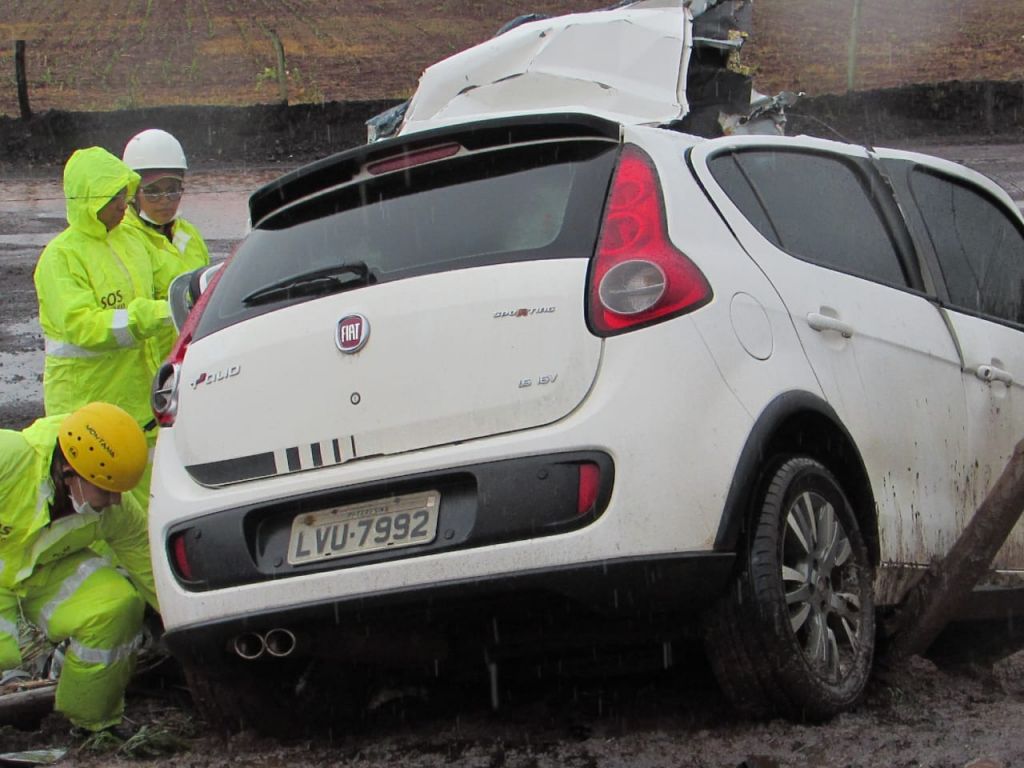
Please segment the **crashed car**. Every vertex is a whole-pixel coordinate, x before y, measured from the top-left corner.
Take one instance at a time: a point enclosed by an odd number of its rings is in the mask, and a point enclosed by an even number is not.
[[[643,1],[607,11],[523,22],[486,44],[428,74],[392,136],[313,162],[257,190],[250,199],[252,231],[200,295],[154,385],[154,407],[161,424],[152,481],[151,542],[167,644],[184,665],[195,697],[209,718],[268,729],[342,708],[371,670],[403,668],[434,675],[474,666],[493,685],[505,663],[545,649],[587,656],[599,642],[648,646],[668,661],[672,644],[689,633],[703,636],[712,669],[728,697],[746,713],[822,720],[856,705],[871,671],[878,620],[955,541],[1024,433],[1024,220],[1007,194],[989,179],[953,162],[910,152],[781,135],[699,135],[679,129],[690,109],[679,83],[693,51],[693,8]],[[970,605],[971,617],[1000,616],[1021,592],[1024,528],[1016,527]],[[607,72],[586,81],[586,65],[609,61],[613,51],[643,91]]]

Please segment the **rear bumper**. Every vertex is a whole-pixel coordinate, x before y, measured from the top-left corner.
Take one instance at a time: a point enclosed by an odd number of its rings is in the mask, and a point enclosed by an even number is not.
[[[577,451],[467,465],[460,468],[418,473],[334,489],[304,493],[272,501],[243,504],[169,527],[166,541],[178,541],[177,547],[188,559],[190,578],[186,579],[178,567],[172,569],[180,587],[189,592],[202,592],[261,582],[330,572],[518,540],[534,539],[583,528],[598,518],[607,506],[614,483],[614,465],[609,455],[599,451]],[[317,560],[296,565],[289,563],[290,535],[294,520],[313,511],[422,492],[437,492],[441,501],[436,539],[425,544]],[[599,483],[585,509],[579,509],[580,467],[595,467]],[[167,552],[169,564],[175,559]]]
[[[672,617],[668,625],[675,634],[697,625],[695,616],[724,592],[733,568],[734,554],[700,553],[630,559],[521,573],[490,579],[473,579],[349,599],[335,599],[186,626],[168,631],[163,638],[173,654],[183,660],[208,666],[234,659],[233,640],[244,633],[286,628],[298,638],[294,655],[371,662],[394,661],[402,663],[450,657],[469,646],[511,650],[518,642],[530,646],[529,637],[536,635],[548,646],[557,645],[559,635],[580,641],[589,625],[609,627],[608,640],[617,629],[660,622],[662,617]],[[648,628],[642,636],[652,637]]]

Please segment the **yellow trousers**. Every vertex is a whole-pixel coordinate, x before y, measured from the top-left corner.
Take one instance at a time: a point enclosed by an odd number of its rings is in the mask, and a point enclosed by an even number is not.
[[[77,726],[95,731],[119,723],[123,715],[125,689],[134,670],[145,603],[131,583],[104,559],[86,549],[38,567],[26,581],[18,585],[18,593],[0,588],[0,670],[16,667],[22,661],[18,649],[17,626],[19,606],[26,620],[41,628],[53,643],[70,640],[56,690],[55,708]]]

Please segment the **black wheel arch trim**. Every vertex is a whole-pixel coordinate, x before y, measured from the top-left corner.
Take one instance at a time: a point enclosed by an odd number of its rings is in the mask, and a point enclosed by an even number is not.
[[[784,439],[787,427],[796,420],[809,417],[825,424],[840,437],[842,443],[823,450],[811,447],[805,453],[822,461],[837,478],[845,493],[850,495],[855,511],[868,508],[874,512],[875,504],[863,459],[854,440],[832,407],[820,397],[807,391],[791,391],[779,395],[766,406],[758,417],[741,452],[725,503],[714,545],[716,551],[735,551],[739,544],[752,500],[767,459],[777,452],[777,444]],[[878,563],[877,524],[873,519],[865,531],[865,520],[858,516],[872,562]],[[841,466],[836,466],[839,457]]]

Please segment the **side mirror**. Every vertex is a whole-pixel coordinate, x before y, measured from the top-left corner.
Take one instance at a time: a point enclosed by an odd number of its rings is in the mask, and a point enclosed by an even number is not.
[[[223,262],[214,265],[203,267],[181,274],[172,281],[168,290],[168,301],[170,305],[172,321],[176,330],[180,332],[190,312],[199,298],[208,286],[212,277],[223,266]]]

